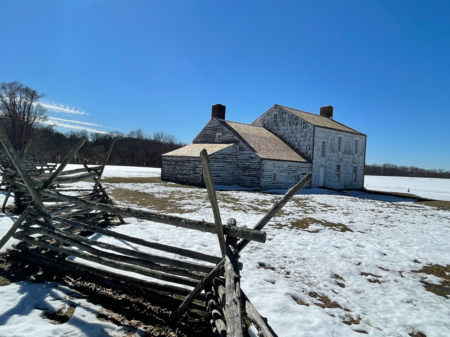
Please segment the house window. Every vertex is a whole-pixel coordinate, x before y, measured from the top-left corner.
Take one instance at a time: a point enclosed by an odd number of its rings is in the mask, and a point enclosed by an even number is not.
[[[222,133],[216,133],[215,140],[215,142],[221,142],[222,137]]]
[[[277,179],[276,175],[276,172],[273,172],[272,177],[272,182],[276,182],[276,177]]]
[[[352,174],[353,181],[356,181],[356,177],[357,167],[355,166],[353,166],[353,176]]]
[[[340,165],[337,165],[336,170],[336,181],[339,182],[340,180]]]
[[[325,141],[322,141],[321,156],[324,157],[325,157]]]
[[[355,140],[355,155],[358,151],[358,140]]]
[[[338,137],[338,150],[340,153],[341,149],[341,137]]]
[[[278,113],[274,113],[273,116],[273,122],[276,123],[278,122]]]

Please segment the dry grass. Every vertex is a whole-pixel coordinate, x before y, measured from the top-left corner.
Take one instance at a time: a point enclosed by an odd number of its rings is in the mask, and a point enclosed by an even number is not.
[[[265,263],[259,262],[258,265],[262,268],[267,270],[271,270],[275,271],[275,268],[271,266],[266,265]]]
[[[45,314],[41,316],[43,319],[47,319],[51,321],[49,323],[57,325],[66,323],[73,315],[75,311],[76,307],[74,306],[70,306],[69,304],[69,308],[64,312],[63,311],[65,304],[63,307],[59,309],[55,312],[50,314],[50,313]]]
[[[425,285],[425,289],[439,296],[450,298],[450,265],[445,266],[437,265],[426,265],[421,269],[413,272],[419,273],[423,273],[435,276],[442,279],[441,283],[439,285],[433,284],[423,281],[421,282]]]
[[[133,184],[140,183],[144,183],[161,184],[168,187],[181,188],[186,188],[201,189],[198,187],[192,186],[179,184],[168,182],[162,181],[160,177],[111,177],[109,178],[103,178],[102,181],[104,183],[118,184],[121,183],[135,183]]]
[[[446,211],[450,211],[450,201],[420,201],[416,202],[416,203],[424,205],[429,206],[436,208],[440,210]]]
[[[315,219],[316,218],[304,217],[306,218],[297,219],[285,224],[277,223],[275,227],[280,228],[287,226],[292,229],[303,230],[313,233],[318,233],[321,231],[316,229],[314,230],[309,230],[310,225],[320,225],[331,229],[336,231],[343,232],[352,232],[352,230],[345,225],[340,223],[334,223],[323,220]]]
[[[320,295],[314,292],[310,292],[312,293],[307,294],[311,297],[319,301],[320,302],[315,302],[316,305],[324,309],[325,308],[332,308],[330,309],[336,308],[343,309],[338,303],[334,302],[331,300],[325,295]]]
[[[381,278],[382,276],[377,275],[369,273],[361,272],[360,275],[369,277],[367,278],[368,282],[372,283],[376,283],[381,284],[380,280],[376,278]]]
[[[115,200],[132,204],[134,204],[141,208],[147,208],[158,212],[175,213],[188,213],[196,211],[182,208],[184,207],[178,205],[178,202],[184,200],[185,196],[175,193],[170,193],[166,196],[161,196],[129,189],[120,188],[116,188],[109,192],[109,193]],[[206,195],[202,197],[195,194],[191,194],[189,199],[198,199],[204,201],[206,200]]]
[[[344,279],[340,276],[336,274],[333,274],[332,277],[336,280],[335,282],[339,287],[344,288],[346,287],[344,281]]]

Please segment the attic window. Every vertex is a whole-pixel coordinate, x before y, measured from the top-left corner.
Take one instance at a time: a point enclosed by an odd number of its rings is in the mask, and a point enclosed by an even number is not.
[[[219,142],[217,143],[221,142],[222,138],[222,133],[216,133],[215,140],[215,142]]]
[[[278,113],[274,113],[273,116],[273,122],[276,123],[278,122]]]
[[[358,151],[358,140],[355,140],[355,155]]]
[[[324,157],[325,157],[325,141],[322,141],[321,156]]]
[[[338,150],[340,153],[341,149],[341,137],[338,137]]]
[[[272,182],[276,182],[276,177],[277,179],[276,175],[276,172],[273,172],[272,177]]]

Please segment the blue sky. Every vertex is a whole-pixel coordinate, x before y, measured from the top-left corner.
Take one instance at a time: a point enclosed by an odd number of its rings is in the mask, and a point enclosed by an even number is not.
[[[0,53],[0,82],[18,81],[46,94],[44,102],[49,108],[49,115],[56,124],[91,130],[129,132],[138,128],[149,134],[159,130],[174,135],[181,141],[189,144],[210,118],[211,105],[221,103],[227,106],[227,119],[249,124],[273,105],[278,104],[318,114],[320,106],[333,105],[336,120],[368,135],[366,163],[371,164],[388,162],[400,165],[450,169],[450,115],[449,111],[450,77],[450,1],[298,1],[118,1],[110,0],[44,1],[0,0],[1,11],[0,30],[3,44]]]

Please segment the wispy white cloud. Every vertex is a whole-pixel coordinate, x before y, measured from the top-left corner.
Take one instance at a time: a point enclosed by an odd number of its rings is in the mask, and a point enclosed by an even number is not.
[[[89,115],[89,113],[82,111],[78,109],[72,108],[68,106],[64,106],[60,104],[50,103],[51,102],[41,103],[43,102],[39,103],[45,108],[51,111],[56,112],[72,114],[83,115]]]
[[[50,123],[52,121],[62,122],[66,122],[80,124],[99,127],[104,127],[104,126],[97,124],[85,122],[78,121],[72,120],[63,119],[54,117],[48,117]]]
[[[43,122],[45,124],[51,125],[59,128],[63,128],[73,130],[85,130],[89,132],[99,133],[104,134],[108,134],[109,132],[104,131],[95,129],[93,128],[87,127],[80,125],[76,125],[67,123],[63,121],[49,119]],[[73,121],[75,123],[97,126],[97,125],[90,123],[88,123]]]

